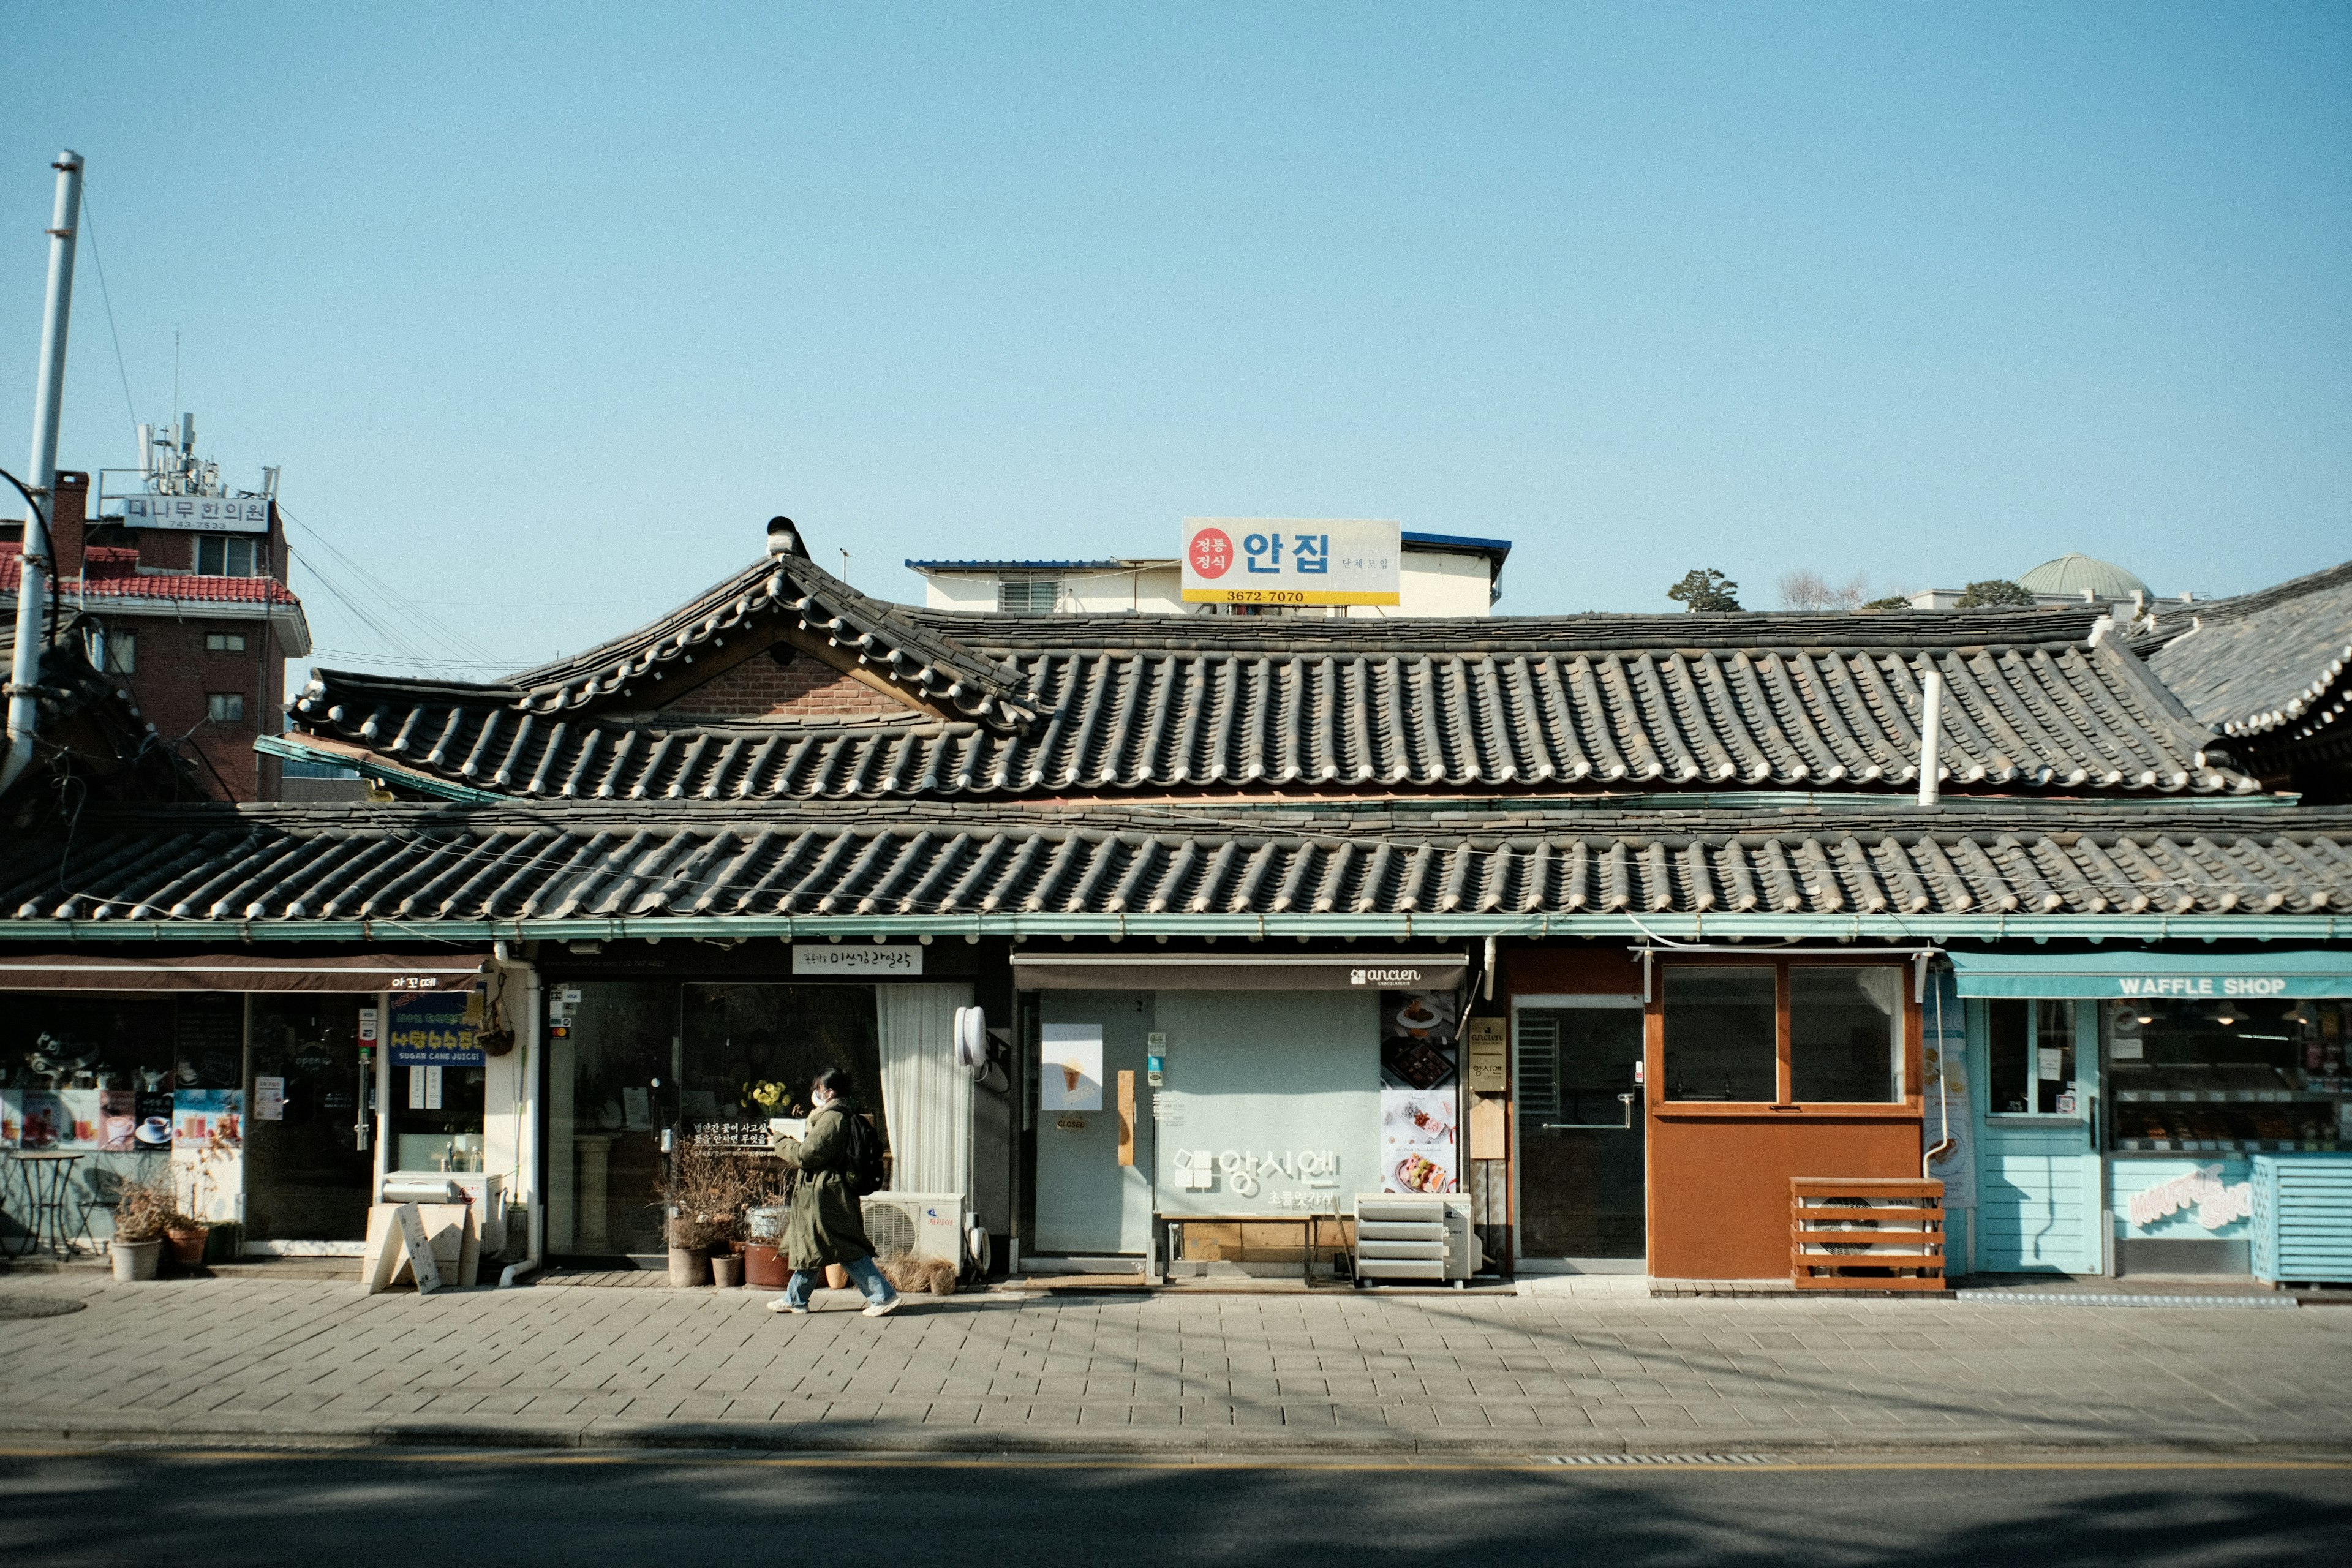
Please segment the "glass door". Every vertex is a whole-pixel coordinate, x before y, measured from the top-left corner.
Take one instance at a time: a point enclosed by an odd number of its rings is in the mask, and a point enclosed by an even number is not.
[[[374,998],[358,995],[255,994],[251,999],[250,1072],[246,1097],[244,1163],[247,1235],[259,1241],[361,1241],[364,1237],[373,1170],[373,1152],[362,1142],[361,1128],[370,1121],[358,1039],[358,1009]]]
[[[1516,1094],[1518,1170],[1518,1249],[1524,1261],[1640,1260],[1646,1250],[1645,1116],[1642,1081],[1644,1016],[1638,997],[1559,997],[1562,1005],[1519,1008],[1516,1013]]]

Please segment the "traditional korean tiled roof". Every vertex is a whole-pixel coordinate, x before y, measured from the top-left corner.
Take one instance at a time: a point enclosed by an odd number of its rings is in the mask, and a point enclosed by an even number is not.
[[[504,683],[467,688],[436,685],[433,689],[484,709],[512,709],[517,715],[585,714],[602,709],[647,710],[703,678],[693,667],[737,639],[784,620],[817,637],[924,704],[961,713],[992,730],[1018,732],[1036,716],[1019,689],[1019,678],[919,624],[901,607],[865,595],[815,565],[787,519],[771,522],[769,554],[667,616],[577,656],[521,672]],[[298,721],[338,722],[345,689],[367,687],[371,678],[324,670],[292,707]]]
[[[439,921],[931,917],[1057,917],[1575,915],[2053,916],[2334,915],[2352,907],[2352,811],[2111,805],[2088,820],[2079,809],[2002,801],[1925,813],[1889,806],[1804,811],[1566,809],[1549,811],[1004,809],[980,819],[949,805],[894,803],[751,813],[707,807],[580,806],[558,815],[525,808],[258,806],[93,811],[79,826],[64,868],[58,841],[24,836],[0,847],[0,936],[11,922],[81,921],[80,935],[104,936],[108,922],[398,921],[407,931]]]
[[[2231,737],[2315,738],[2323,730],[2342,725],[2352,697],[2344,678],[2352,661],[2352,562],[2260,591],[2197,606],[2193,611],[2165,616],[2149,653],[2149,663],[2199,720]]]
[[[614,663],[604,652],[497,687],[437,686],[323,671],[293,710],[295,728],[420,773],[481,790],[551,799],[810,799],[889,795],[998,796],[1259,791],[1566,790],[1757,787],[1893,791],[1916,784],[1922,673],[1931,662],[1945,677],[1941,769],[1953,788],[2008,791],[2221,794],[2256,789],[2128,650],[2095,639],[2096,615],[1631,616],[1373,621],[1118,616],[1017,617],[874,608],[894,636],[919,635],[940,670],[950,653],[1002,677],[997,710],[1028,715],[1022,726],[907,719],[677,725],[561,711],[605,677],[580,669],[643,667],[645,649]],[[759,613],[745,592],[726,604],[739,622]],[[648,646],[677,647],[675,630]]]

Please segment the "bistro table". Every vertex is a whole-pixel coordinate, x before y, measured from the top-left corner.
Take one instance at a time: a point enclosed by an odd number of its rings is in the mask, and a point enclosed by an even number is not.
[[[72,1221],[71,1177],[83,1154],[76,1152],[44,1151],[27,1152],[14,1152],[10,1163],[20,1168],[29,1213],[22,1216],[30,1238],[22,1257],[40,1249],[45,1243],[60,1258],[70,1254],[73,1238],[81,1226]]]

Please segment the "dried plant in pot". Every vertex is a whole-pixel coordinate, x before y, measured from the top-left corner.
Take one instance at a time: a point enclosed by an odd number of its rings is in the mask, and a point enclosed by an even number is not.
[[[156,1275],[167,1227],[174,1216],[174,1191],[166,1156],[145,1156],[142,1162],[162,1167],[123,1179],[117,1189],[111,1256],[114,1278],[124,1282],[154,1279]]]
[[[711,1250],[734,1236],[738,1216],[755,1188],[742,1160],[733,1154],[686,1141],[673,1151],[656,1193],[665,1215],[670,1284],[680,1288],[709,1283]]]

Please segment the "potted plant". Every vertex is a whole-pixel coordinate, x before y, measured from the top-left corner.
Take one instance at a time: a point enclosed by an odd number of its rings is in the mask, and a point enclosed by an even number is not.
[[[119,1188],[114,1217],[114,1233],[110,1250],[113,1276],[119,1281],[148,1280],[156,1278],[167,1225],[173,1216],[173,1194],[168,1170],[124,1180]],[[165,1164],[163,1156],[143,1157]]]
[[[748,1194],[748,1183],[739,1163],[728,1154],[686,1141],[673,1152],[656,1194],[665,1213],[670,1286],[681,1289],[711,1282],[710,1252],[732,1237],[736,1217]]]
[[[241,1149],[240,1136],[228,1126],[215,1125],[194,1160],[177,1167],[185,1173],[184,1207],[179,1201],[181,1191],[175,1187],[171,1210],[163,1226],[176,1266],[194,1268],[205,1263],[214,1226],[210,1218],[221,1163],[236,1159]]]

